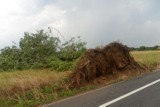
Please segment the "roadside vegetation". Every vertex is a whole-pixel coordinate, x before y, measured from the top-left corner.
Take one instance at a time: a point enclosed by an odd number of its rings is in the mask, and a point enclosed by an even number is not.
[[[80,37],[75,38],[71,38],[67,40],[65,39],[63,40],[58,37],[54,37],[51,27],[50,29],[49,27],[48,31],[42,30],[40,30],[35,33],[27,33],[29,32],[24,33],[24,37],[20,39],[20,41],[18,45],[14,44],[10,47],[6,47],[3,49],[1,49],[0,58],[0,71],[11,71],[18,70],[37,69],[45,69],[47,68],[58,71],[64,71],[73,69],[74,63],[86,50],[86,46],[85,48],[86,43],[81,41]],[[64,36],[62,35],[61,35],[62,37]]]
[[[63,87],[62,87],[67,79],[68,74],[74,67],[76,62],[81,55],[86,51],[85,42],[81,41],[80,37],[74,38],[65,39],[61,33],[58,30],[55,38],[54,34],[53,29],[49,28],[46,30],[39,30],[35,33],[31,33],[25,32],[23,38],[21,38],[19,44],[13,44],[13,46],[3,48],[0,52],[0,107],[8,107],[12,106],[19,107],[39,105],[39,104],[56,99],[58,99],[66,96],[73,95],[74,91],[67,90],[63,90]]]
[[[65,83],[66,85],[68,75],[71,74],[71,71],[59,72],[47,70],[26,70],[24,71],[4,72],[0,72],[0,107],[33,107],[42,105],[65,98],[91,90],[102,86],[114,83],[131,78],[136,77],[134,76],[140,75],[138,71],[134,72],[126,71],[122,73],[117,73],[113,75],[108,75],[107,78],[107,82],[105,78],[101,78],[101,81],[95,81],[98,83],[92,83],[82,87],[78,88],[70,89],[64,88]]]
[[[67,79],[67,76],[72,72],[70,71],[59,72],[47,69],[42,70],[38,70],[34,69],[35,70],[26,70],[20,71],[0,72],[0,107],[33,107],[37,105],[41,105],[64,98],[78,94],[84,92],[88,90],[94,89],[102,85],[97,85],[91,84],[87,86],[79,88],[80,89],[71,89],[73,90],[67,89],[63,89],[63,85],[64,85]],[[159,51],[143,51],[139,52],[135,51],[136,52],[131,52],[131,53],[135,59],[137,61],[142,64],[148,64],[148,66],[152,65],[152,68],[156,69],[157,65],[153,63],[158,63],[159,59],[160,61]],[[124,80],[140,75],[139,72],[125,72],[125,76],[123,73],[115,74],[114,76],[109,75],[108,77],[108,81],[105,81],[104,85],[113,83]],[[154,60],[152,60],[152,57],[154,57]]]
[[[64,88],[64,84],[66,83],[67,77],[71,72],[72,71],[59,72],[47,70],[46,69],[44,70],[27,70],[23,71],[5,72],[1,72],[0,75],[0,107],[34,107],[34,106],[43,104],[48,103],[52,101],[58,100],[64,98],[75,95],[76,94],[81,93],[88,90],[94,89],[96,87],[93,85],[89,85],[85,87],[83,87],[79,89],[74,89],[72,90]]]
[[[48,99],[53,98],[58,98],[57,94],[55,93],[54,92],[57,87],[60,87],[61,84],[59,82],[64,79],[68,74],[70,72],[56,72],[45,70],[26,70],[28,71],[23,71],[5,72],[1,72],[0,75],[0,107],[23,107],[32,106],[43,102],[43,100],[47,101]]]
[[[63,40],[58,37],[54,37],[51,27],[47,30],[40,30],[35,33],[24,33],[24,37],[20,39],[19,45],[15,44],[10,47],[6,47],[3,49],[1,49],[0,56],[0,107],[34,107],[34,106],[46,104],[50,102],[55,101],[87,91],[102,86],[134,77],[141,74],[138,71],[132,72],[126,70],[122,72],[119,72],[107,75],[107,80],[101,76],[100,79],[92,82],[84,86],[77,88],[67,88],[68,76],[72,74],[72,69],[76,67],[76,63],[80,60],[82,55],[86,52],[86,42],[81,41],[80,37],[67,39],[69,40],[64,39],[63,35],[58,32],[58,34]],[[131,51],[131,55],[134,57],[135,61],[139,63],[140,65],[144,65],[151,69],[155,69],[160,68],[160,51]],[[113,51],[120,48],[113,48]],[[121,59],[117,61],[117,62],[121,62]],[[116,55],[119,55],[122,51]]]

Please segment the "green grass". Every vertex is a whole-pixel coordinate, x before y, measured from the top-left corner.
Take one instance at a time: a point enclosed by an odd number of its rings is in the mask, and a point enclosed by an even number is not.
[[[136,61],[141,64],[143,64],[152,69],[159,69],[160,67],[160,51],[135,51],[131,52],[131,53]]]

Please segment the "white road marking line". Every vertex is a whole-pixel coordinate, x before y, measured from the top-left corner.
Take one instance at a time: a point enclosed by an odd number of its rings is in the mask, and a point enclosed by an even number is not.
[[[157,83],[160,82],[160,79],[159,79],[155,81],[150,83],[135,90],[130,92],[115,99],[103,104],[103,105],[98,106],[100,107],[106,107],[114,103],[127,97],[131,95],[144,89]]]

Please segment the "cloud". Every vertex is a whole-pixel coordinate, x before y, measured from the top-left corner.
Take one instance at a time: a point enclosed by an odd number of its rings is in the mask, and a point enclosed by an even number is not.
[[[0,24],[1,22],[0,31],[1,34],[0,39],[0,48],[3,48],[4,46],[11,45],[13,41],[18,42],[21,37],[23,37],[23,33],[27,31],[32,33],[38,29],[46,28],[50,26],[54,27],[60,30],[66,38],[73,36],[81,36],[83,40],[84,40],[88,43],[88,47],[94,47],[98,45],[106,44],[110,42],[119,40],[126,44],[130,46],[151,45],[158,44],[160,40],[158,35],[160,34],[160,20],[156,17],[160,17],[160,13],[156,12],[154,7],[156,5],[156,1],[146,0],[97,0],[69,0],[65,1],[59,0],[15,0],[13,1],[7,0],[0,2]],[[160,8],[156,6],[157,10]]]
[[[133,46],[134,45],[138,46],[136,42],[133,44],[131,39],[129,38],[133,38],[132,32],[134,35],[136,31],[134,29],[139,26],[145,21],[143,16],[142,18],[141,15],[145,15],[145,13],[147,10],[150,2],[146,0],[138,1],[128,0],[126,3],[126,0],[122,0],[116,1],[117,0],[107,1],[101,0],[99,1],[93,1],[88,3],[88,1],[87,0],[84,4],[86,5],[76,5],[72,2],[73,5],[69,8],[67,14],[66,12],[67,20],[67,24],[65,24],[70,26],[65,26],[64,29],[68,32],[73,33],[73,31],[81,36],[87,41],[89,41],[88,44],[89,47],[94,47],[96,43],[96,45],[106,44],[112,41],[116,41],[119,40]],[[135,36],[137,37],[139,36],[138,31]],[[76,8],[75,11],[72,11],[72,8]],[[134,36],[134,42],[136,39]]]
[[[18,42],[21,37],[23,37],[23,33],[29,31],[29,32],[33,32],[39,29],[45,28],[46,26],[52,23],[54,23],[54,25],[55,27],[60,26],[61,20],[61,18],[65,12],[64,10],[60,10],[59,7],[58,7],[51,5],[45,5],[42,7],[37,6],[37,0],[33,0],[29,2],[27,2],[24,0],[17,0],[15,1],[16,2],[10,3],[14,5],[9,5],[8,6],[9,1],[7,1],[3,2],[0,6],[2,6],[2,10],[0,12],[0,21],[1,24],[0,29],[1,36],[0,37],[0,41],[1,43],[0,48],[2,48],[5,46],[12,45],[12,41]],[[7,7],[4,6],[6,6],[7,4]],[[56,25],[57,24],[59,25]]]

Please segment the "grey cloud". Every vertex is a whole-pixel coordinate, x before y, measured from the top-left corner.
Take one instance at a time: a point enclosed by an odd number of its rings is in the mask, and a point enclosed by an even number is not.
[[[146,36],[148,37],[148,42],[152,39],[149,39],[153,37],[145,35],[149,33],[150,32],[146,29],[145,29],[147,33],[141,31],[140,28],[148,19],[144,18],[149,15],[147,13],[150,1],[144,0],[140,1],[136,1],[134,2],[130,0],[127,2],[123,0],[119,0],[118,2],[114,0],[112,1],[104,1],[100,0],[102,1],[94,1],[90,2],[87,8],[83,8],[86,6],[81,5],[83,6],[78,5],[77,10],[76,12],[69,11],[66,16],[66,20],[68,26],[67,26],[63,29],[67,29],[66,32],[78,32],[87,42],[88,40],[88,46],[91,47],[95,47],[95,45],[99,45],[108,43],[112,41],[116,41],[119,40],[131,46],[138,46],[142,44],[147,45],[151,45],[151,41],[150,43],[145,42]],[[152,45],[159,43],[157,42],[153,44]],[[139,37],[141,37],[141,40],[139,40]],[[74,5],[70,6],[71,7],[76,5]],[[83,3],[86,4],[88,3]]]
[[[119,40],[125,44],[131,46],[149,45],[154,45],[159,44],[160,38],[159,36],[160,32],[160,18],[159,20],[160,12],[158,11],[159,7],[157,5],[158,1],[156,0],[116,0],[64,0],[66,1],[58,0],[36,0],[32,6],[29,2],[24,6],[27,13],[18,17],[24,20],[16,20],[12,27],[18,26],[16,30],[17,34],[23,34],[24,30],[25,31],[33,32],[32,31],[50,26],[56,27],[58,29],[63,33],[66,38],[68,38],[71,36],[81,36],[83,40],[87,42],[89,47],[94,47],[98,45],[104,45],[110,43],[110,42]],[[11,39],[18,40],[16,39],[23,36],[16,36]],[[26,26],[21,26],[24,24]],[[36,8],[29,8],[34,7]],[[11,31],[14,32],[15,30]]]

